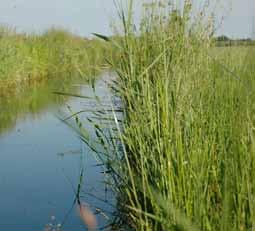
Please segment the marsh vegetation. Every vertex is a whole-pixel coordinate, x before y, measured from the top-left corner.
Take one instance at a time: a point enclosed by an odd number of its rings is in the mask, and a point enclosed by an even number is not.
[[[254,230],[255,204],[255,104],[255,62],[255,46],[218,47],[214,37],[214,20],[205,9],[197,14],[193,12],[192,1],[185,1],[181,9],[174,6],[171,1],[156,1],[152,4],[144,4],[140,26],[135,26],[133,13],[134,1],[129,0],[126,9],[120,4],[118,10],[122,25],[118,34],[108,37],[97,34],[98,39],[84,40],[66,32],[51,30],[40,36],[17,35],[12,32],[1,32],[0,47],[2,58],[0,64],[0,93],[4,95],[2,99],[5,105],[9,97],[14,98],[13,105],[26,104],[26,99],[15,99],[15,95],[25,95],[39,84],[49,86],[60,78],[62,83],[78,76],[85,76],[87,80],[91,80],[103,69],[97,67],[107,63],[116,77],[111,81],[110,86],[115,96],[105,107],[104,99],[95,98],[98,105],[85,111],[90,113],[86,116],[81,116],[83,110],[71,113],[67,121],[77,133],[79,138],[91,149],[97,158],[106,182],[117,200],[118,214],[114,216],[113,226],[118,230],[188,230],[227,231]],[[4,125],[8,124],[11,116],[3,114],[4,120]],[[86,129],[89,123],[93,131]],[[56,88],[46,87],[51,91]]]

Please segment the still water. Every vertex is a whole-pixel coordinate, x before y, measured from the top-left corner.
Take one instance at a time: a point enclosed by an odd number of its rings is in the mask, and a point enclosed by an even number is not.
[[[11,231],[41,231],[45,229],[46,224],[55,224],[64,223],[63,230],[68,231],[73,231],[86,230],[79,217],[76,206],[72,207],[75,196],[75,191],[79,180],[79,176],[82,165],[85,169],[83,187],[82,201],[90,205],[93,210],[99,208],[105,212],[105,214],[98,214],[97,217],[99,228],[110,222],[111,215],[114,211],[114,198],[111,192],[106,187],[103,181],[102,169],[97,166],[98,163],[89,149],[83,144],[72,130],[58,119],[59,111],[67,111],[67,107],[70,106],[74,112],[91,106],[85,99],[71,97],[59,103],[53,100],[48,100],[52,96],[50,92],[43,91],[42,97],[46,98],[50,103],[43,103],[42,107],[35,110],[33,105],[25,108],[11,103],[8,110],[8,104],[0,104],[0,115],[0,124],[2,123],[0,134],[0,230]],[[111,97],[104,79],[109,79],[109,73],[102,75],[96,83],[96,95],[105,100]],[[72,86],[72,91],[81,93],[87,96],[94,96],[94,92],[90,86],[76,84]],[[10,116],[14,117],[7,127],[6,122],[10,120]],[[55,85],[55,91],[59,90]],[[5,117],[9,112],[9,118]],[[22,112],[19,113],[18,106]],[[40,91],[35,94],[40,95]],[[36,105],[37,101],[32,103]]]

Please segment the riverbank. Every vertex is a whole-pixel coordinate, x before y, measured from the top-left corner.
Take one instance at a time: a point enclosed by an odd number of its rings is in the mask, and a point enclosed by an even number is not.
[[[41,35],[37,35],[19,34],[12,30],[2,26],[0,29],[0,96],[4,96],[17,94],[25,88],[23,87],[39,84],[48,80],[59,78],[74,78],[78,76],[83,78],[86,80],[92,80],[99,72],[100,67],[104,64],[104,56],[107,52],[107,49],[102,42],[96,39],[91,40],[82,38],[60,29],[51,29],[45,32]]]
[[[61,103],[65,102],[67,97],[55,95],[51,93],[55,91],[62,92],[69,92],[73,83],[91,83],[106,65],[105,57],[110,55],[111,50],[109,46],[97,39],[85,39],[72,34],[66,31],[58,29],[51,29],[40,35],[23,34],[19,34],[14,31],[4,27],[0,27],[0,106],[1,110],[0,119],[0,133],[14,126],[18,118],[22,117],[22,114],[31,113],[35,114],[43,110],[52,104]]]

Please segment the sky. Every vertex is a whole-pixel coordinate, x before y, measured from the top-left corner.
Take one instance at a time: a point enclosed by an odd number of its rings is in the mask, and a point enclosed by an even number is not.
[[[82,36],[89,36],[93,33],[111,34],[110,24],[116,17],[116,12],[114,4],[113,5],[114,0],[0,0],[0,24],[4,24],[14,28],[18,31],[25,32],[41,32],[53,26],[61,27]],[[220,0],[224,3],[218,8],[218,15],[224,16],[223,24],[217,32],[219,35],[223,34],[235,38],[246,37],[251,37],[255,38],[255,0]],[[134,0],[137,5],[141,4],[142,0]],[[198,4],[202,2],[201,0],[193,0]],[[137,15],[140,8],[136,7]]]

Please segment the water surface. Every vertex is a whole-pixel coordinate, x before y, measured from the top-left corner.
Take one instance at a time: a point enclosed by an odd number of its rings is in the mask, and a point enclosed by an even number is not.
[[[83,196],[82,200],[87,203],[94,209],[99,208],[106,211],[104,215],[97,215],[99,226],[104,226],[108,221],[106,215],[110,217],[114,209],[111,205],[115,203],[112,195],[103,182],[103,178],[100,167],[96,167],[97,162],[92,153],[78,138],[74,132],[57,118],[58,110],[67,111],[67,106],[71,107],[74,112],[85,108],[90,107],[90,103],[84,99],[73,97],[61,101],[49,100],[52,96],[50,91],[38,91],[31,94],[43,95],[24,107],[19,110],[18,105],[12,104],[8,108],[7,103],[0,105],[2,107],[0,119],[1,128],[0,132],[0,230],[16,231],[18,230],[35,231],[44,230],[45,225],[49,223],[60,223],[64,222],[64,230],[77,231],[82,230],[86,230],[80,220],[75,207],[71,209],[75,195],[75,191],[78,183],[81,166],[85,167],[85,172],[83,188]],[[96,83],[96,94],[105,100],[109,98],[110,94],[104,81],[108,74],[104,74]],[[77,92],[77,87],[84,94],[88,96],[95,96],[91,87],[77,84],[72,87],[74,92]],[[22,102],[22,99],[17,100],[17,102]],[[6,115],[12,116],[12,118],[6,117]],[[41,103],[49,101],[51,103]],[[92,133],[88,125],[88,130]]]

